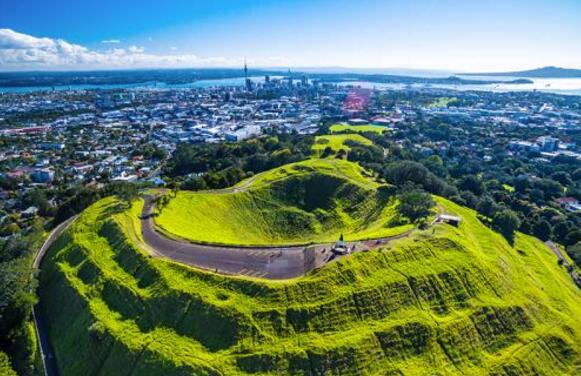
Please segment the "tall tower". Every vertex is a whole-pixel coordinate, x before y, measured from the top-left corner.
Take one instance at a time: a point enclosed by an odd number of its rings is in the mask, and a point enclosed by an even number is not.
[[[288,84],[291,89],[293,86],[293,80],[291,70],[289,66],[288,73]]]
[[[251,91],[252,89],[252,83],[250,79],[248,77],[248,69],[246,60],[245,58],[244,65],[245,84],[245,86],[247,91]]]

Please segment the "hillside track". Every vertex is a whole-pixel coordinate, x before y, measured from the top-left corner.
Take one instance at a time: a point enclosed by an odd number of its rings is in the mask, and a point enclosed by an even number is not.
[[[560,247],[552,241],[547,241],[545,243],[557,257],[560,263],[562,263],[577,286],[581,289],[581,276],[576,272],[574,268],[567,260],[562,253]]]
[[[41,302],[39,301],[32,309],[32,317],[35,325],[35,329],[41,358],[43,366],[44,376],[56,376],[60,375],[59,370],[49,337],[45,321],[40,308]],[[74,216],[60,224],[54,228],[46,239],[36,255],[33,262],[32,269],[32,273],[35,273],[40,267],[43,259],[46,253],[55,240],[59,238],[59,237],[78,216]]]
[[[146,196],[142,213],[142,234],[146,245],[153,249],[155,255],[163,257],[191,266],[212,271],[223,274],[238,275],[270,279],[288,279],[302,276],[309,272],[343,256],[337,255],[332,252],[333,243],[328,243],[304,246],[240,247],[203,244],[198,244],[169,238],[156,230],[153,211],[155,205],[153,196]],[[413,230],[395,236],[384,238],[353,242],[347,242],[348,247],[357,251],[364,251],[384,245],[390,241],[407,237]]]

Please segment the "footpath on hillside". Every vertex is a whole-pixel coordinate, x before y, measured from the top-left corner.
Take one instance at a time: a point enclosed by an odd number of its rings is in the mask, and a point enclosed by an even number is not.
[[[177,240],[169,238],[157,231],[155,227],[153,211],[155,203],[151,195],[145,197],[142,215],[142,232],[145,243],[158,256],[166,257],[175,261],[199,268],[230,275],[241,275],[271,279],[287,279],[301,276],[343,256],[332,252],[334,244],[328,243],[305,246],[242,247],[200,244]],[[362,241],[346,242],[346,248],[353,252],[364,251],[382,246],[391,241],[409,236],[413,229],[395,236]]]

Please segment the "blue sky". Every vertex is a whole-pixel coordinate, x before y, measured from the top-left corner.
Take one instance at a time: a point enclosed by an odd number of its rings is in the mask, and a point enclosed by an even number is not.
[[[236,66],[246,57],[253,66],[334,66],[376,68],[436,69],[462,71],[522,69],[548,65],[581,68],[581,0],[450,1],[347,0],[275,1],[207,0],[125,1],[1,0],[0,5],[0,69],[29,69],[36,66],[47,69],[162,66]]]

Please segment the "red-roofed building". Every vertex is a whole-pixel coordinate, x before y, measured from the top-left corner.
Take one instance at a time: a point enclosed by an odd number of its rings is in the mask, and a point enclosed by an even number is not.
[[[555,200],[562,208],[571,212],[576,212],[581,211],[581,205],[577,199],[572,197],[562,197],[564,198],[559,198]]]

